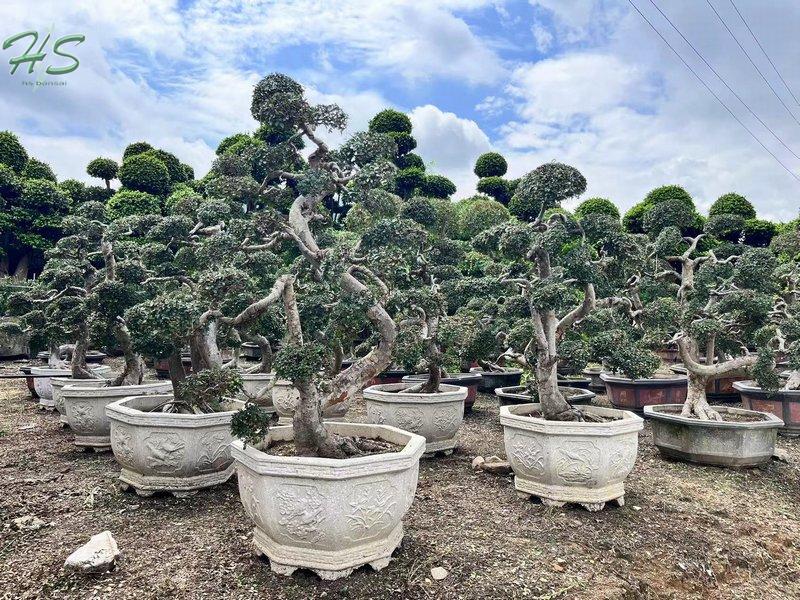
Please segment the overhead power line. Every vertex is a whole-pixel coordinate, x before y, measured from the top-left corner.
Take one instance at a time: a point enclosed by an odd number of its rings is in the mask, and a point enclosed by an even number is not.
[[[628,2],[662,40],[707,90],[739,124],[765,151],[771,155],[774,160],[796,180],[800,183],[800,177],[781,161],[779,157],[772,152],[747,126],[728,106],[700,76],[694,69],[677,51],[632,0],[628,0]]]
[[[691,42],[662,10],[654,0],[649,0],[656,9],[702,61],[723,84],[761,125],[788,151],[796,158],[800,161],[800,156],[791,149],[775,132],[768,124],[764,122],[744,100],[728,83]]]
[[[800,126],[800,121],[790,109],[769,81],[744,47],[730,28],[726,22],[711,2],[710,0],[705,0],[730,35],[766,84],[787,112],[796,123]]]
[[[736,5],[733,0],[729,0],[735,11],[762,52],[770,64],[780,80],[797,105],[800,106],[800,102],[793,92],[769,55],[766,51]]]

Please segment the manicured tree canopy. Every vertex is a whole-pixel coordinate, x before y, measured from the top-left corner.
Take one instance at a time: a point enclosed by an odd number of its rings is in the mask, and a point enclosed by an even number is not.
[[[670,200],[677,200],[683,202],[694,209],[694,202],[690,194],[682,187],[678,185],[671,184],[655,188],[648,193],[644,200],[644,203],[651,206]]]
[[[144,192],[126,189],[122,189],[112,196],[106,204],[106,208],[107,218],[112,221],[126,216],[152,214],[161,215],[161,204],[159,198],[151,194]]]
[[[610,199],[596,197],[594,198],[589,198],[580,203],[574,212],[575,218],[580,220],[591,214],[604,214],[618,220],[620,219],[620,213],[618,208]]]
[[[167,169],[171,184],[181,183],[187,180],[186,173],[184,167],[178,158],[173,154],[160,149],[151,149],[138,156],[151,156],[161,161]]]
[[[110,188],[110,180],[115,179],[117,176],[119,170],[119,166],[114,159],[99,157],[92,160],[87,166],[87,174],[93,177],[99,178],[104,180],[107,188]]]
[[[45,179],[57,183],[57,178],[51,167],[46,163],[35,158],[31,157],[25,165],[20,176],[27,179]]]
[[[393,109],[385,109],[374,116],[369,123],[369,131],[376,133],[387,133],[400,132],[410,134],[412,130],[412,123],[407,115]]]
[[[502,177],[507,171],[508,166],[504,157],[500,154],[496,152],[488,152],[479,156],[474,167],[474,174],[480,178],[497,177]]]
[[[740,216],[745,219],[754,219],[756,216],[756,211],[750,202],[742,195],[735,193],[728,193],[719,197],[712,205],[709,210],[709,216],[713,216],[723,214],[732,214]]]
[[[156,195],[166,195],[170,188],[170,174],[164,163],[152,154],[148,155],[143,153],[132,156],[124,160],[119,170],[119,179],[124,186],[129,189]]]
[[[558,206],[563,201],[581,194],[586,190],[586,181],[582,174],[575,168],[565,164],[552,162],[544,164],[522,177],[509,204],[509,210],[512,214],[522,220],[533,221],[546,210]]]
[[[503,205],[507,205],[511,197],[510,189],[507,181],[499,176],[488,176],[479,180],[476,187],[477,191],[490,196]]]
[[[229,148],[233,146],[239,142],[244,141],[251,139],[250,135],[243,133],[238,133],[227,137],[222,140],[219,144],[216,150],[216,154],[219,156],[227,152]]]
[[[421,192],[426,195],[435,198],[447,198],[456,192],[456,186],[451,180],[441,175],[426,175],[419,187]]]
[[[417,146],[416,139],[411,134],[404,132],[391,132],[387,134],[395,141],[397,146],[398,158],[414,150]]]
[[[417,167],[409,167],[402,170],[396,174],[395,181],[395,189],[398,195],[404,198],[410,197],[416,189],[421,188],[425,179],[425,174],[424,170]]]
[[[68,179],[59,183],[59,187],[69,199],[72,206],[76,206],[88,200],[87,187],[83,182],[73,179]],[[0,189],[0,195],[2,195],[2,189]]]
[[[644,228],[643,223],[645,214],[651,207],[644,202],[639,202],[629,209],[625,214],[622,220],[623,226],[628,233],[644,233]]]
[[[125,149],[123,153],[123,162],[128,158],[145,152],[154,149],[149,143],[142,141],[129,144]]]
[[[456,205],[458,233],[459,239],[470,240],[480,233],[494,226],[504,223],[510,219],[510,214],[507,208],[498,202],[483,196],[475,196],[471,198],[460,200]]]
[[[28,160],[28,154],[16,135],[9,131],[0,131],[0,163],[8,166],[17,174],[21,173]]]
[[[752,218],[746,220],[743,227],[744,243],[751,246],[758,247],[767,247],[777,232],[777,228],[776,224],[766,220]]]
[[[398,168],[403,170],[414,167],[424,171],[425,169],[425,165],[423,159],[417,154],[409,152],[409,153],[399,156],[395,162]]]

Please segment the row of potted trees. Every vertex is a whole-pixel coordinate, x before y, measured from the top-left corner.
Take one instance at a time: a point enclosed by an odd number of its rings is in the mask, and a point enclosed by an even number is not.
[[[410,121],[390,110],[374,126],[332,150],[318,132],[344,130],[347,116],[335,105],[309,105],[299,83],[274,73],[257,84],[250,109],[261,128],[224,141],[209,176],[168,188],[162,211],[111,215],[101,203],[87,202],[64,222],[68,234],[56,244],[36,285],[9,298],[11,310],[51,349],[54,362],[67,349],[70,378],[53,382],[53,393],[79,445],[112,450],[122,468],[121,481],[143,495],[165,490],[182,496],[229,479],[235,465],[242,504],[255,525],[254,544],[281,574],[308,567],[325,578],[338,578],[365,564],[382,569],[403,537],[402,518],[412,503],[421,455],[453,451],[472,387],[497,387],[508,402],[500,414],[517,491],[557,506],[570,501],[598,511],[609,501],[624,502],[624,481],[634,465],[642,419],[633,412],[580,403],[592,398],[578,375],[592,359],[633,382],[653,375],[660,364],[652,349],[667,342],[677,345],[689,377],[685,401],[645,407],[654,419],[656,442],[665,454],[702,461],[705,457],[687,452],[680,428],[766,431],[761,457],[780,423],[762,413],[709,407],[705,394],[709,380],[752,370],[765,390],[779,387],[773,356],[794,351],[792,275],[766,250],[705,248],[703,235],[683,236],[681,208],[667,202],[644,234],[629,234],[614,217],[598,211],[572,216],[559,205],[585,191],[586,179],[572,166],[548,162],[513,183],[512,214],[496,199],[469,200],[461,209],[445,198],[396,194],[398,158],[407,156]],[[106,379],[86,363],[91,342],[118,347],[125,360],[124,372]],[[170,382],[144,380],[143,356],[164,361]],[[362,393],[367,423],[335,422]],[[261,353],[256,365],[239,361],[244,345]],[[754,342],[757,355],[746,353],[742,346]],[[781,289],[770,274],[784,272]],[[405,370],[421,374],[397,382]]]

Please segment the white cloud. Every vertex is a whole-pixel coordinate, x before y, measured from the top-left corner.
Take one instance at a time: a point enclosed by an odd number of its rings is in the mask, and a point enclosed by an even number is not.
[[[539,52],[544,53],[548,51],[552,45],[554,38],[553,34],[543,25],[539,23],[535,23],[531,30],[535,40],[537,49]]]

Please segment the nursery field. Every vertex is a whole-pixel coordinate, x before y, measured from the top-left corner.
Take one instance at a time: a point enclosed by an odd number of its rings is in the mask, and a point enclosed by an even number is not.
[[[663,460],[653,446],[649,424],[641,432],[637,465],[626,481],[626,504],[593,514],[581,508],[554,509],[516,497],[511,477],[472,471],[471,462],[475,456],[505,455],[496,399],[482,395],[461,427],[461,445],[452,456],[421,460],[417,496],[406,518],[406,536],[392,564],[376,574],[368,566],[345,578],[329,583],[304,570],[287,577],[271,574],[267,560],[254,556],[251,547],[251,523],[241,508],[235,480],[183,500],[165,494],[143,499],[116,486],[118,467],[111,453],[84,453],[73,447],[71,434],[59,426],[56,414],[40,412],[20,379],[0,382],[0,597],[5,598],[451,598],[629,599],[646,598],[800,598],[800,441],[781,436],[777,446],[788,454],[788,463],[773,461],[760,469],[740,470],[696,466]],[[106,529],[113,533],[123,554],[113,572],[91,578],[62,570],[65,557],[92,535]],[[37,530],[13,531],[12,519],[28,515],[39,517],[47,525]],[[443,567],[449,574],[439,582],[430,577],[432,567]],[[363,406],[357,405],[348,419],[363,420]]]

